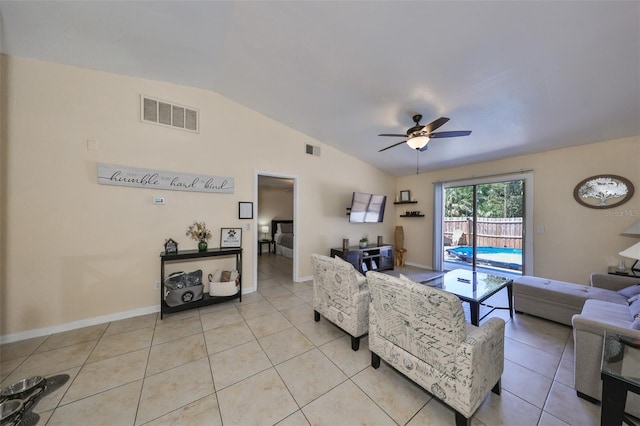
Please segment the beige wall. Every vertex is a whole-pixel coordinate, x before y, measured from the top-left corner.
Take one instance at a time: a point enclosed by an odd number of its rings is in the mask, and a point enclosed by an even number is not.
[[[640,218],[640,136],[611,141],[475,164],[470,166],[413,175],[397,179],[396,191],[408,189],[418,202],[416,209],[427,213],[424,219],[397,219],[399,225],[403,225],[405,233],[406,261],[415,264],[430,266],[432,262],[433,218],[433,182],[533,169],[534,177],[534,208],[533,215],[534,229],[543,225],[545,233],[534,233],[534,270],[526,273],[533,275],[587,284],[591,272],[606,272],[608,266],[617,265],[620,257],[617,253],[638,241],[637,237],[621,235],[621,231]],[[600,174],[615,174],[628,178],[636,188],[636,194],[627,203],[612,209],[594,209],[583,207],[574,200],[573,191],[576,184],[588,177]],[[401,205],[397,210],[396,217],[400,215]]]
[[[587,209],[573,201],[573,186],[586,177],[603,173],[619,174],[631,180],[640,193],[640,141],[637,137],[518,157],[396,179],[372,167],[210,91],[2,55],[0,130],[2,136],[0,246],[0,341],[80,325],[93,319],[157,308],[160,293],[153,290],[153,282],[159,279],[159,257],[165,238],[173,237],[183,250],[197,247],[184,234],[192,220],[205,220],[215,234],[210,246],[216,246],[220,227],[245,225],[237,216],[239,201],[258,201],[253,188],[257,171],[295,176],[298,182],[299,274],[302,278],[312,275],[308,255],[340,246],[343,237],[355,242],[363,235],[381,236],[392,242],[395,222],[404,225],[408,262],[423,265],[431,265],[433,182],[531,168],[535,176],[534,223],[546,228],[545,234],[534,234],[535,274],[585,283],[591,271],[604,271],[607,265],[617,264],[618,252],[638,241],[619,232],[639,218],[640,195],[636,194],[628,203],[610,211]],[[235,177],[235,194],[209,194],[97,185],[97,162],[180,172]],[[384,193],[393,200],[400,189],[409,189],[426,218],[400,219],[400,208],[388,203],[384,224],[348,224],[346,212],[353,191]],[[201,129],[199,135],[139,122],[140,93],[200,109]],[[253,268],[257,236],[255,226],[243,236],[245,288],[250,288],[255,281]],[[322,145],[322,157],[304,155],[305,144]],[[151,204],[153,195],[167,198],[164,207]],[[98,140],[98,151],[87,150],[87,139]],[[237,133],[249,123],[252,132]],[[338,169],[343,171],[340,175],[326,172]]]
[[[293,206],[294,206],[293,189],[292,185],[289,187],[263,186],[259,186],[258,191],[258,203],[259,207],[258,216],[258,225],[269,225],[269,239],[272,234],[271,225],[272,219],[279,219],[284,220],[293,219],[294,215]]]
[[[153,290],[153,282],[159,279],[159,256],[166,238],[173,237],[183,249],[196,249],[196,243],[185,236],[186,227],[195,220],[204,220],[214,233],[210,246],[218,246],[220,227],[241,226],[249,222],[238,220],[238,201],[255,201],[254,184],[256,170],[296,176],[299,184],[299,227],[304,230],[298,246],[300,277],[311,276],[310,253],[326,253],[330,247],[339,246],[343,237],[357,238],[365,227],[372,234],[392,235],[394,222],[359,227],[348,224],[345,211],[354,190],[385,192],[392,197],[396,183],[391,176],[210,91],[3,55],[3,145],[6,149],[2,187],[3,248],[7,251],[1,273],[0,336],[7,340],[21,332],[36,333],[111,315],[158,307],[159,293]],[[212,194],[97,185],[97,162],[161,170],[235,177],[235,194]],[[140,122],[140,93],[200,109],[201,129],[199,135]],[[243,281],[247,289],[253,286],[257,231],[254,226],[243,235]],[[305,155],[305,144],[322,145],[322,157]],[[151,204],[154,195],[167,198],[164,207]],[[88,139],[98,141],[97,151],[87,150]],[[345,171],[340,174],[326,172],[331,169]]]

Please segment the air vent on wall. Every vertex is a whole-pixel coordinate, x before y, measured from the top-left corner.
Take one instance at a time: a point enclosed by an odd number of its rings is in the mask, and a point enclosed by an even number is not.
[[[306,154],[318,156],[320,156],[320,148],[319,146],[315,146],[310,144],[306,144],[305,146],[305,150]]]
[[[141,95],[141,121],[185,130],[198,133],[199,129],[199,112],[197,109],[160,100]]]

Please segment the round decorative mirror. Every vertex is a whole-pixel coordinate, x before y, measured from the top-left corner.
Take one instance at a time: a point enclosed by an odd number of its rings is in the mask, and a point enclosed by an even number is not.
[[[583,206],[596,209],[606,209],[618,206],[625,203],[633,196],[634,190],[633,184],[627,179],[623,177],[615,175],[597,175],[582,180],[574,189],[573,194],[576,201]]]

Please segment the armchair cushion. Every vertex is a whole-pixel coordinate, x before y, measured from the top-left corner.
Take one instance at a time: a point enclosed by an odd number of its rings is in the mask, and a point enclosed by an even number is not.
[[[354,268],[352,264],[337,256],[333,258],[337,263],[344,265],[342,266],[349,270],[353,270],[355,274],[355,278],[358,285],[358,288],[362,291],[368,290],[368,286],[365,274],[364,275]]]

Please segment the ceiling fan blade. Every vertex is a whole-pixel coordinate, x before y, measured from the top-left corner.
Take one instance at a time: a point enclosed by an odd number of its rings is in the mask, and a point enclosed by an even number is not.
[[[423,131],[430,133],[437,129],[449,121],[450,119],[446,117],[441,117],[424,126]]]
[[[444,132],[440,132],[432,133],[428,135],[431,138],[443,138],[454,137],[467,136],[471,134],[471,131],[446,131]]]
[[[407,137],[407,135],[405,134],[380,134],[377,136],[384,136],[401,137]]]
[[[403,141],[396,143],[380,150],[377,152],[381,152],[394,147],[400,145],[404,143],[406,143],[406,141]]]

